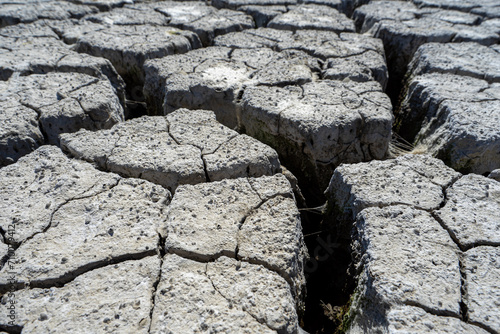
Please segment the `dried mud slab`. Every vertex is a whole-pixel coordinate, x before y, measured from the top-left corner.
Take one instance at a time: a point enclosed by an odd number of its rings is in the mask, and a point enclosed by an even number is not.
[[[500,255],[500,248],[496,247],[481,246],[470,250],[465,253],[465,272],[467,288],[467,297],[466,302],[468,309],[468,316],[470,322],[489,330],[491,332],[496,332],[500,331],[500,318],[497,311],[499,306],[498,301],[500,297],[500,288],[498,284],[500,277],[500,266],[498,262]]]
[[[123,179],[115,174],[99,172],[89,164],[69,159],[57,148],[52,146],[43,146],[36,151],[20,159],[17,163],[1,169],[1,178],[4,212],[1,222],[2,230],[13,230],[6,241],[15,248],[0,272],[0,290],[5,291],[14,284],[17,289],[27,284],[33,287],[48,287],[65,284],[81,274],[109,263],[155,255],[158,251],[159,238],[157,230],[164,219],[163,211],[170,202],[170,193],[163,188],[143,180],[133,179]],[[9,283],[9,272],[12,272],[11,263],[16,272],[16,283]]]
[[[64,333],[83,331],[87,332],[98,331],[102,333],[124,333],[132,331],[136,333],[148,333],[151,322],[150,314],[153,304],[154,289],[160,273],[160,259],[156,256],[150,256],[143,259],[126,261],[96,269],[83,274],[61,287],[24,289],[16,292],[14,299],[8,298],[8,293],[2,297],[2,303],[8,303],[12,300],[16,301],[16,320],[7,317],[7,312],[3,312],[0,316],[0,323],[3,328],[26,332],[41,332]]]
[[[85,19],[96,23],[118,25],[144,25],[142,24],[169,26],[181,29],[196,32],[204,46],[210,45],[215,36],[231,32],[252,28],[254,25],[252,18],[242,12],[225,9],[219,10],[202,2],[194,1],[160,1],[158,2],[148,2],[129,5],[106,12],[86,16]]]
[[[426,210],[438,209],[444,200],[443,187],[447,186],[459,178],[460,174],[448,167],[441,161],[426,155],[406,155],[394,159],[382,161],[372,161],[368,163],[346,164],[337,168],[332,177],[328,188],[325,193],[329,198],[331,209],[341,214],[350,214],[350,219],[354,219],[364,209],[370,207],[384,207],[394,205],[406,205]]]
[[[290,184],[282,174],[270,177],[229,179],[217,182],[179,186],[167,213],[168,217],[160,233],[166,238],[165,251],[200,261],[209,261],[223,255],[243,261],[258,264],[277,272],[290,283],[294,298],[300,301],[305,280],[303,273],[303,262],[307,252],[304,247],[300,217]],[[196,203],[191,200],[198,197]]]
[[[399,112],[397,116],[399,131],[404,137],[418,145],[426,148],[429,153],[443,160],[450,166],[464,173],[472,172],[486,175],[500,165],[500,136],[497,125],[500,121],[497,111],[499,107],[499,75],[495,69],[500,65],[500,54],[490,47],[482,46],[475,43],[443,44],[431,43],[419,48],[409,66],[407,89]]]
[[[32,74],[45,74],[51,72],[80,73],[100,78],[107,78],[115,89],[123,106],[125,106],[125,84],[112,65],[107,59],[92,56],[74,51],[60,39],[58,35],[44,21],[28,24],[20,24],[0,29],[0,80],[7,80],[13,75],[26,76]]]
[[[471,174],[463,177],[446,190],[447,201],[443,208],[436,212],[445,226],[449,229],[459,245],[466,249],[478,245],[500,245],[500,220],[497,213],[500,209],[500,185],[497,181],[477,175]]]
[[[330,7],[312,4],[304,4],[295,7],[283,14],[274,17],[267,25],[267,27],[272,28],[286,30],[291,30],[295,31],[301,29],[301,30],[308,29],[333,31],[338,33],[343,32],[354,32],[355,30],[354,22],[335,9]]]
[[[64,20],[72,18],[80,18],[85,15],[98,12],[97,8],[93,6],[78,5],[67,1],[36,1],[31,0],[21,2],[15,1],[4,3],[0,8],[0,27],[4,27],[21,23],[30,23],[41,19],[58,20]]]
[[[447,43],[476,42],[483,45],[489,45],[497,43],[499,39],[498,33],[484,22],[481,16],[466,12],[428,7],[420,7],[411,2],[397,1],[374,1],[355,10],[353,17],[360,32],[367,32],[374,36],[382,39],[386,49],[389,67],[396,81],[402,81],[407,66],[418,47],[429,42]]]
[[[119,173],[128,177],[138,177],[161,185],[174,192],[179,185],[221,180],[226,178],[253,177],[280,173],[280,164],[277,153],[269,147],[246,135],[241,135],[217,122],[212,111],[180,109],[166,116],[146,117],[130,120],[108,130],[92,132],[83,130],[78,132],[61,136],[61,148],[73,156],[94,163],[103,170]]]
[[[324,61],[321,71],[321,78],[326,79],[344,80],[348,79],[357,82],[376,80],[384,89],[387,83],[388,76],[383,45],[380,40],[369,36],[352,33],[342,33],[338,34],[332,31],[306,30],[289,31],[266,28],[244,30],[246,31],[231,33],[217,37],[214,42],[214,46],[248,49],[270,48],[277,51],[299,50]]]
[[[351,248],[356,273],[356,287],[343,320],[343,327],[347,333],[357,333],[375,330],[398,333],[410,332],[424,333],[430,330],[448,333],[461,331],[475,333],[489,333],[498,331],[498,317],[494,312],[498,295],[498,279],[497,250],[498,220],[494,212],[498,211],[498,182],[478,175],[462,176],[436,159],[426,155],[406,155],[393,160],[343,165],[336,170],[326,194],[329,198],[328,211],[344,225],[345,233],[351,234]]]
[[[163,262],[161,279],[158,285],[152,317],[151,333],[193,333],[204,331],[250,333],[298,333],[298,319],[293,299],[286,281],[275,273],[261,266],[242,262],[223,256],[213,262],[203,263],[183,258],[173,254],[167,254]]]
[[[6,165],[16,161],[20,157],[30,152],[43,143],[59,144],[59,134],[67,132],[75,132],[82,128],[93,130],[109,128],[119,122],[123,121],[124,115],[123,109],[113,87],[107,79],[102,79],[79,73],[63,73],[51,72],[44,75],[36,74],[12,77],[8,82],[0,81],[1,103],[3,111],[0,119],[3,125],[0,137],[0,145],[5,148],[1,155],[0,165]]]
[[[356,162],[383,158],[387,151],[390,138],[392,118],[391,103],[377,82],[371,81],[366,82],[326,80],[316,79],[322,67],[320,60],[301,51],[291,49],[279,52],[269,49],[212,47],[201,50],[195,50],[186,54],[148,61],[145,67],[147,77],[144,91],[150,110],[156,113],[168,113],[179,108],[207,108],[214,110],[220,122],[232,128],[239,128],[249,135],[273,147],[296,175],[307,175],[307,179],[323,188],[327,185],[333,169],[342,162]],[[162,108],[157,101],[164,101]]]
[[[406,134],[410,139],[412,134],[416,136],[415,143],[422,145],[431,154],[443,160],[450,166],[464,173],[472,172],[480,174],[488,173],[498,167],[500,163],[500,135],[497,125],[500,121],[500,116],[497,111],[500,106],[499,84],[471,77],[449,74],[430,73],[415,77],[410,82],[407,95],[402,105],[401,124],[401,132]]]
[[[372,82],[361,83],[324,80],[308,83],[301,86],[272,87],[262,86],[246,89],[242,97],[243,108],[241,122],[248,134],[275,148],[284,161],[288,163],[296,175],[308,175],[308,179],[323,188],[327,185],[334,168],[343,162],[358,162],[373,159],[382,159],[386,154],[390,138],[392,119],[391,105],[387,96],[382,92],[378,83]]]

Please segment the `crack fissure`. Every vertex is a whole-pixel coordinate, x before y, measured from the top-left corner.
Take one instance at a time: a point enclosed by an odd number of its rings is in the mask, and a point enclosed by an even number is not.
[[[217,287],[208,273],[208,262],[205,267],[205,275],[211,283],[212,286],[217,293],[222,297],[231,305],[235,304],[234,303],[231,299],[225,296]],[[260,319],[258,318],[246,309],[244,307],[240,307],[240,309],[251,317],[256,321],[261,324],[264,325],[270,329],[270,330],[275,331],[275,329],[271,328],[264,319]]]
[[[211,182],[211,180],[208,171],[207,166],[207,162],[206,162],[204,154],[200,154],[202,155],[200,156],[203,164],[203,166],[206,182]]]
[[[425,312],[436,316],[445,317],[450,317],[462,320],[460,316],[455,313],[451,312],[453,311],[435,309],[428,306],[422,304],[416,301],[409,301],[407,300],[402,302],[403,304],[408,306],[417,307],[424,310]]]
[[[121,179],[118,179],[116,184],[112,185],[108,188],[91,194],[86,195],[82,195],[94,188],[98,184],[94,184],[88,188],[83,192],[82,192],[80,196],[76,196],[70,199],[65,200],[64,202],[57,206],[57,207],[51,214],[47,226],[41,231],[36,232],[30,236],[23,240],[17,243],[6,243],[12,247],[12,252],[9,252],[3,260],[0,269],[1,270],[4,266],[7,261],[13,257],[15,257],[15,251],[24,244],[35,237],[35,236],[39,234],[46,233],[50,229],[54,215],[64,206],[73,201],[79,200],[96,196],[103,193],[111,190],[118,185]]]
[[[461,295],[461,299],[459,304],[460,308],[460,316],[461,320],[465,322],[469,322],[468,309],[467,303],[469,299],[468,296],[468,292],[467,277],[466,268],[464,262],[464,255],[460,253],[459,258],[459,269],[461,278],[460,281],[461,285],[460,289]]]
[[[38,127],[43,137],[43,144],[45,144],[49,142],[49,138],[47,133],[45,130],[41,120],[42,113],[41,110],[21,101],[18,102],[25,107],[30,109],[36,112],[37,114],[37,121]]]
[[[149,250],[137,253],[127,254],[120,255],[110,259],[106,259],[99,261],[88,263],[69,272],[60,277],[40,280],[34,280],[26,283],[20,282],[13,284],[9,283],[9,284],[0,285],[0,294],[6,293],[8,291],[16,291],[21,290],[27,287],[31,289],[38,288],[42,289],[55,287],[60,288],[73,281],[78,277],[91,271],[111,265],[119,264],[120,263],[131,260],[140,260],[158,254],[156,249]]]
[[[159,232],[158,235],[158,249],[157,249],[160,260],[160,267],[159,265],[160,270],[158,276],[156,280],[153,284],[152,299],[152,303],[150,311],[150,322],[149,326],[148,333],[151,333],[151,329],[153,321],[153,314],[156,302],[156,295],[159,283],[160,283],[162,276],[163,270],[162,270],[165,253],[165,251],[163,246],[165,243],[165,239],[167,238],[163,238]]]

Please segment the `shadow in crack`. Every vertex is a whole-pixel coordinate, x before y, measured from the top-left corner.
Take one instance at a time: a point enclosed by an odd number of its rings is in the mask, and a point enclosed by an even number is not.
[[[350,273],[351,258],[350,245],[350,238],[342,234],[342,222],[330,221],[323,214],[301,210],[304,237],[309,253],[310,259],[306,262],[305,271],[307,286],[307,296],[305,302],[306,308],[301,324],[306,331],[311,334],[328,333],[338,333],[341,326],[344,315],[347,310],[350,296],[354,289],[354,282]]]

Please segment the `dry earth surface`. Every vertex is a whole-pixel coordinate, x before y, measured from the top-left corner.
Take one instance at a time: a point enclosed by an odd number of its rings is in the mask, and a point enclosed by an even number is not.
[[[213,0],[209,1],[97,0],[0,0],[0,333],[256,333],[500,333],[500,3],[496,0]]]

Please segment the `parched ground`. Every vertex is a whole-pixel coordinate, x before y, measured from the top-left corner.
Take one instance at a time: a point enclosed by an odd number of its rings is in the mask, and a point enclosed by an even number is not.
[[[499,333],[500,321],[500,3],[495,0],[422,0],[400,1],[358,0],[224,0],[198,1],[90,0],[0,0],[0,333]]]

